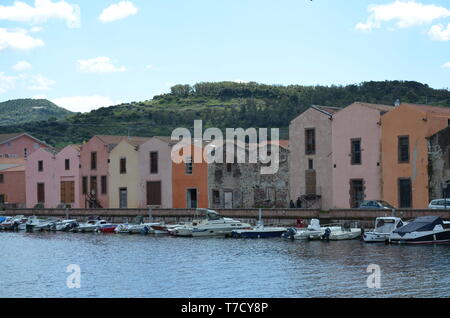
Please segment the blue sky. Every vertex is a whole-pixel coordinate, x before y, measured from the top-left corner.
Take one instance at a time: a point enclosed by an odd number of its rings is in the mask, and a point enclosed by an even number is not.
[[[129,1],[113,0],[0,0],[0,101],[18,98],[45,97],[73,111],[87,111],[93,108],[117,103],[151,99],[154,95],[168,92],[172,85],[180,83],[194,84],[203,81],[253,81],[270,84],[328,85],[357,83],[370,80],[413,80],[426,83],[435,88],[446,88],[450,86],[450,1],[446,0],[313,0],[133,0]]]

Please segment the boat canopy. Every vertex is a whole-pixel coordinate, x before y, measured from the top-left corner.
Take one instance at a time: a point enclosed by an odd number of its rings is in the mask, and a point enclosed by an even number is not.
[[[411,222],[400,228],[399,228],[393,232],[395,233],[402,234],[414,232],[432,231],[436,225],[443,224],[443,220],[438,216],[423,216],[417,218]]]

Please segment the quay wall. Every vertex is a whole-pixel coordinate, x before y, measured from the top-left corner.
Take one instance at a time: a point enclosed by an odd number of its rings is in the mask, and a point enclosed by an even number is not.
[[[296,225],[298,219],[307,220],[314,218],[319,219],[322,224],[349,222],[358,222],[361,226],[368,227],[372,226],[376,217],[393,215],[390,210],[335,209],[328,211],[322,211],[314,209],[262,209],[263,217],[265,225],[277,225],[292,226]],[[145,221],[149,221],[150,209],[112,209],[106,208],[104,209],[8,209],[4,211],[0,211],[0,215],[19,215],[45,217],[65,217],[74,218],[81,221],[86,219],[91,216],[97,216],[113,222],[118,222],[131,221],[136,216],[143,216]],[[151,216],[154,221],[163,221],[167,223],[174,223],[188,221],[192,219],[195,215],[195,209],[157,209],[151,209]],[[395,211],[395,215],[405,220],[413,219],[419,216],[430,215],[437,215],[442,217],[443,219],[450,220],[450,210],[405,209],[400,209]],[[241,220],[249,223],[254,224],[258,216],[258,209],[216,209],[221,215]]]

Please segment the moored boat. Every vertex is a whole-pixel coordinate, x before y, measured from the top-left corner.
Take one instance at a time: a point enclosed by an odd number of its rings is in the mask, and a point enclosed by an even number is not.
[[[368,243],[383,242],[387,241],[394,230],[401,227],[406,224],[401,218],[390,216],[392,217],[380,217],[376,218],[375,223],[375,227],[372,231],[364,232],[363,236],[363,240]]]
[[[390,243],[409,244],[437,244],[450,243],[450,222],[444,220],[438,216],[423,216],[415,219],[409,223],[393,231],[388,240]]]
[[[236,229],[231,232],[231,236],[237,238],[266,238],[281,237],[283,233],[284,233],[288,230],[283,227],[276,227],[264,226],[262,215],[262,209],[259,209],[259,219],[256,226],[252,228],[248,229]]]
[[[250,229],[251,225],[246,223],[219,215],[216,211],[208,209],[197,209],[197,214],[199,214],[203,217],[195,219],[190,223],[170,229],[169,233],[176,236],[195,237],[218,236],[223,236],[230,235],[233,230],[238,229]]]

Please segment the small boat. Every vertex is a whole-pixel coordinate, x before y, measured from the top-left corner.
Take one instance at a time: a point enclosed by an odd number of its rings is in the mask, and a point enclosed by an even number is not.
[[[201,215],[203,217],[195,219],[190,223],[168,230],[171,235],[189,237],[223,236],[230,235],[233,230],[238,229],[250,229],[252,225],[219,215],[216,211],[208,209],[197,209],[196,213]]]
[[[153,234],[171,234],[169,233],[175,229],[175,228],[184,226],[186,224],[163,224],[159,223],[161,224],[151,226]]]
[[[305,228],[289,228],[282,236],[283,238],[295,240],[320,240],[327,230],[327,229],[332,232],[339,231],[343,228],[340,226],[331,224],[323,226],[320,225],[320,221],[317,219],[311,219],[310,224]]]
[[[287,228],[281,227],[268,227],[264,226],[262,218],[262,209],[259,209],[259,219],[256,226],[250,229],[239,229],[231,231],[231,236],[237,238],[264,238],[281,237],[283,233],[287,232]]]
[[[376,218],[375,223],[375,227],[372,231],[364,232],[363,236],[363,240],[368,243],[381,242],[386,242],[394,230],[401,227],[406,224],[402,220],[401,218],[390,216],[392,217],[380,217]]]
[[[437,244],[450,243],[450,222],[444,220],[438,216],[423,216],[415,219],[409,223],[393,231],[389,238],[389,243],[410,244]]]
[[[82,223],[78,224],[78,226],[70,230],[73,232],[85,233],[88,232],[96,232],[99,228],[100,226],[110,224],[106,221],[101,219],[96,219],[98,220],[89,220],[85,223]]]
[[[59,221],[60,220],[52,218],[48,219],[39,219],[36,217],[32,217],[30,218],[29,218],[26,224],[26,230],[27,232],[46,231],[50,231],[53,226],[53,225]]]
[[[78,225],[78,223],[76,219],[66,219],[64,220],[60,220],[60,221],[53,224],[51,228],[51,230],[56,231],[69,231],[73,228],[77,227]]]
[[[19,230],[20,225],[26,222],[28,220],[22,215],[17,215],[19,216],[9,217],[9,216],[4,218],[2,222],[0,224],[0,230],[9,231],[15,231]]]
[[[115,233],[115,230],[117,226],[118,225],[109,223],[107,224],[103,224],[98,227],[97,231],[103,233]]]
[[[141,216],[137,216],[132,224],[127,223],[129,222],[120,224],[115,228],[115,232],[118,233],[140,234],[150,234],[154,233],[152,226],[157,226],[161,224],[156,222],[150,223],[144,223],[143,221],[143,217]]]
[[[362,233],[362,229],[360,228],[341,228],[340,230],[334,231],[330,230],[325,232],[323,236],[322,234],[321,240],[329,240],[333,241],[342,240],[350,240],[355,239],[360,237]]]

